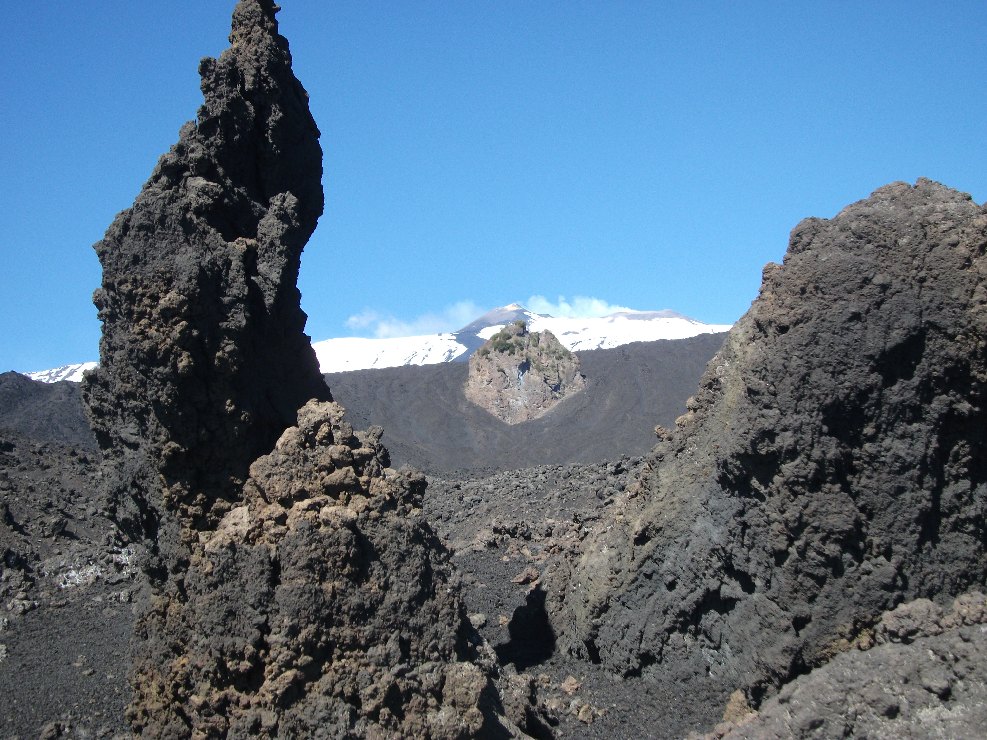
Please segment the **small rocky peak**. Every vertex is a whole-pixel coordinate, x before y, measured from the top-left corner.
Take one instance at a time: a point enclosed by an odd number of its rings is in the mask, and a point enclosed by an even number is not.
[[[585,385],[578,357],[562,345],[550,331],[531,332],[523,319],[507,325],[484,343],[470,358],[468,379],[465,392],[469,400],[509,424],[515,424],[537,418],[545,414],[564,398],[581,390]]]
[[[252,33],[257,29],[261,29],[267,33],[273,35],[278,33],[278,25],[275,17],[280,7],[271,0],[240,0],[234,9],[231,27],[230,43],[235,44]]]

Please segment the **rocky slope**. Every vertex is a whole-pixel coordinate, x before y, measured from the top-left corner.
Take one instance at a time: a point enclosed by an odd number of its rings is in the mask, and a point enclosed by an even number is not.
[[[41,383],[14,372],[0,373],[0,428],[30,437],[80,447],[95,448],[95,441],[83,408],[79,386],[70,382]]]
[[[655,447],[655,423],[669,428],[685,410],[685,401],[695,391],[706,365],[723,343],[724,334],[705,334],[693,338],[628,344],[614,349],[581,351],[580,366],[587,383],[583,391],[558,405],[552,413],[522,425],[508,425],[466,400],[464,390],[469,369],[466,363],[326,374],[333,398],[346,407],[348,417],[356,427],[382,426],[393,467],[409,464],[425,472],[451,476],[578,462],[590,464],[627,455],[641,456]],[[83,407],[79,386],[70,382],[48,383],[35,381],[16,373],[0,374],[0,428],[82,447],[96,447]]]
[[[987,440],[984,411],[987,376],[987,213],[968,197],[925,179],[914,185],[892,183],[829,220],[808,219],[794,228],[784,265],[766,267],[761,293],[708,369],[689,410],[648,461],[644,473],[584,545],[578,564],[552,578],[552,612],[563,647],[622,674],[697,677],[722,698],[739,688],[753,705],[780,684],[841,652],[899,602],[922,597],[945,600],[983,582],[987,573]]]
[[[415,368],[398,368],[330,374],[326,376],[335,398],[346,407],[355,425],[383,425],[384,439],[395,465],[410,464],[426,472],[455,477],[537,466],[578,462],[590,464],[627,455],[643,455],[655,447],[655,423],[670,427],[685,410],[685,401],[695,390],[706,365],[723,343],[724,334],[709,334],[686,339],[631,344],[608,350],[591,350],[580,353],[581,370],[587,381],[584,390],[563,400],[548,414],[522,424],[509,425],[467,400],[464,391],[469,371],[465,362]]]
[[[389,470],[378,430],[355,433],[325,385],[306,335],[296,283],[300,254],[322,211],[321,152],[305,91],[292,73],[287,41],[279,34],[272,0],[240,0],[234,11],[229,50],[199,64],[205,101],[195,122],[182,128],[179,141],[159,163],[131,208],[120,214],[96,249],[103,267],[103,285],[94,298],[103,324],[100,367],[83,385],[94,430],[105,457],[115,516],[125,533],[148,546],[151,598],[138,620],[132,677],[134,697],[127,714],[136,732],[150,736],[253,734],[360,736],[379,734],[450,737],[487,732],[515,733],[492,682],[494,664],[465,616],[445,552],[420,515],[422,478]]]
[[[4,698],[4,710],[0,715],[0,735],[7,737],[36,737],[71,727],[75,736],[109,736],[125,731],[124,710],[129,693],[125,678],[129,668],[128,640],[132,630],[131,603],[141,598],[134,579],[136,567],[135,549],[118,543],[114,524],[100,505],[94,451],[54,440],[61,430],[41,428],[30,436],[0,429],[0,693]],[[17,409],[16,419],[24,422],[26,413],[39,413],[40,406]],[[10,407],[0,410],[4,422]]]
[[[973,592],[959,596],[947,611],[925,598],[910,602],[884,614],[871,635],[867,635],[852,650],[787,685],[756,712],[735,711],[732,720],[717,726],[712,736],[734,738],[847,737],[939,737],[981,737],[987,724],[987,641],[981,637],[987,625],[987,600],[982,593]]]
[[[516,321],[506,326],[483,344],[469,359],[469,372],[465,390],[466,398],[508,424],[516,424],[538,418],[550,411],[563,399],[582,390],[585,385],[578,358],[566,349],[551,332],[529,332],[524,321]]]

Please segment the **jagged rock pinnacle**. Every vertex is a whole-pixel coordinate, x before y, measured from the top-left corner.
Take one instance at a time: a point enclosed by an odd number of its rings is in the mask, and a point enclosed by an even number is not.
[[[270,0],[240,0],[234,8],[229,39],[231,46],[236,47],[243,39],[248,38],[255,32],[261,32],[273,37],[278,37],[278,26],[275,14],[282,8]]]
[[[201,60],[203,102],[195,122],[182,127],[178,143],[162,157],[132,207],[119,215],[97,247],[104,279],[94,298],[103,324],[100,367],[83,383],[88,409],[101,448],[111,508],[125,535],[146,545],[151,598],[140,615],[134,644],[133,699],[127,714],[137,733],[150,737],[277,735],[297,737],[411,736],[445,738],[520,731],[502,716],[490,652],[466,619],[446,552],[421,517],[422,476],[390,470],[378,429],[355,432],[325,386],[307,336],[296,283],[301,252],[323,210],[321,149],[304,90],[293,74],[287,42],[277,33],[276,5],[266,0],[242,0],[234,9],[230,47],[218,58]]]
[[[85,384],[93,425],[103,447],[155,461],[189,514],[205,524],[219,515],[244,479],[251,460],[270,449],[283,430],[294,423],[296,408],[311,398],[331,400],[304,329],[296,283],[301,252],[323,210],[321,150],[318,130],[308,110],[306,92],[292,74],[287,42],[276,33],[273,3],[245,0],[236,6],[233,34],[239,41],[217,60],[206,58],[200,64],[204,100],[195,123],[183,125],[178,143],[161,158],[133,206],[119,215],[96,248],[103,267],[103,285],[94,297],[103,325],[100,368]],[[154,526],[143,495],[121,490],[115,501],[122,526],[133,534]],[[133,466],[121,458],[120,466],[142,476]]]

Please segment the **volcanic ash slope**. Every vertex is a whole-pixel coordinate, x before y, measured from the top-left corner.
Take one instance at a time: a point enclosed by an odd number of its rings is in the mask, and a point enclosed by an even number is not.
[[[843,651],[900,602],[925,597],[943,601],[984,583],[987,572],[987,419],[983,410],[987,385],[987,212],[968,197],[927,179],[914,184],[892,183],[828,220],[806,219],[793,230],[784,265],[768,265],[759,297],[729,335],[676,429],[660,444],[615,514],[587,539],[577,564],[552,578],[552,615],[563,646],[625,675],[697,676],[718,686],[722,698],[739,687],[753,704],[776,686]]]

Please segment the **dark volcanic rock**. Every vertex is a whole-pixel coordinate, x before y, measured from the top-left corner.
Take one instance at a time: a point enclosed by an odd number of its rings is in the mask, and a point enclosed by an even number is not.
[[[271,2],[247,2],[236,6],[229,48],[218,60],[206,58],[199,64],[205,101],[195,122],[183,126],[178,143],[163,156],[131,208],[119,214],[96,249],[103,268],[103,284],[94,297],[103,325],[100,365],[84,385],[94,431],[120,471],[120,524],[136,532],[153,528],[146,492],[158,490],[157,467],[166,479],[170,506],[203,525],[214,524],[237,496],[251,461],[271,448],[284,429],[294,423],[296,409],[311,398],[330,400],[306,336],[296,283],[300,254],[323,209],[320,134],[307,108],[307,94],[291,72],[287,42],[277,34]],[[139,511],[128,510],[135,498]]]
[[[14,372],[0,373],[0,428],[30,437],[39,441],[62,443],[82,448],[95,448],[96,444],[82,405],[79,386],[71,382],[41,383]]]
[[[987,604],[982,594],[972,593],[961,596],[948,615],[926,600],[912,602],[886,615],[878,628],[877,640],[888,637],[881,629],[890,621],[907,621],[912,632],[863,652],[852,650],[786,686],[756,713],[719,727],[713,737],[748,738],[855,737],[903,738],[908,737],[981,737],[987,724],[987,636],[983,624],[987,615]],[[897,614],[903,610],[923,612],[919,620],[912,614]]]
[[[55,442],[42,442],[8,432],[0,432],[0,617],[7,612],[21,613],[23,604],[33,603],[41,593],[52,594],[67,586],[77,586],[81,581],[96,580],[112,555],[109,551],[115,532],[112,522],[95,506],[92,453]]]
[[[103,324],[100,368],[83,384],[119,523],[130,536],[148,543],[151,599],[138,621],[129,720],[141,734],[166,737],[265,734],[350,737],[384,735],[451,737],[497,731],[508,733],[483,651],[487,649],[466,619],[444,552],[420,515],[423,479],[388,469],[379,429],[356,434],[331,399],[306,336],[296,283],[300,253],[322,210],[321,151],[304,90],[292,74],[287,42],[279,34],[271,0],[242,0],[234,9],[230,50],[200,64],[205,105],[157,167],[131,209],[120,214],[96,248],[105,274],[95,298]]]
[[[132,600],[136,593],[134,548],[115,546],[115,526],[95,504],[96,475],[93,451],[4,431],[0,433],[0,691],[5,709],[0,715],[0,737],[40,737],[45,724],[55,720],[78,736],[109,736],[125,730],[124,709],[127,703],[128,635],[133,631]]]
[[[706,676],[725,695],[739,686],[754,703],[768,690],[845,649],[884,612],[902,601],[922,597],[946,599],[984,581],[987,574],[987,429],[984,406],[987,377],[987,213],[968,197],[925,179],[912,186],[897,182],[848,207],[832,220],[806,219],[793,231],[784,266],[768,266],[759,298],[732,331],[675,431],[660,445],[612,519],[599,526],[572,572],[554,577],[552,610],[562,644],[625,675]],[[703,711],[713,720],[711,709],[677,707],[677,711]]]
[[[139,628],[147,659],[138,665],[132,719],[144,732],[172,736],[188,725],[209,734],[358,737],[387,733],[410,737],[459,737],[508,730],[497,717],[498,701],[489,675],[493,660],[466,619],[445,554],[420,512],[424,477],[382,469],[387,453],[378,445],[379,430],[354,434],[337,403],[312,402],[300,409],[298,426],[287,429],[271,453],[254,461],[240,502],[210,531],[199,531],[181,580],[181,594],[156,600]],[[177,651],[182,657],[165,663],[161,658]]]

